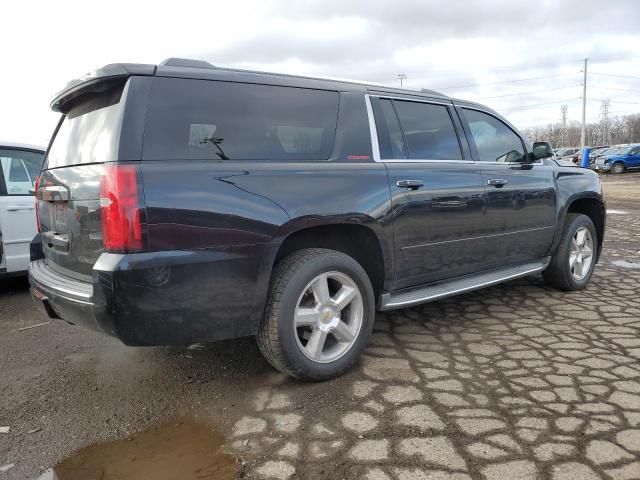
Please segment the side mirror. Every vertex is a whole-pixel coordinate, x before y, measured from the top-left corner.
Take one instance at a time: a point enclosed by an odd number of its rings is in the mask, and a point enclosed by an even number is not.
[[[553,150],[549,142],[534,142],[533,145],[532,155],[535,160],[553,157]]]

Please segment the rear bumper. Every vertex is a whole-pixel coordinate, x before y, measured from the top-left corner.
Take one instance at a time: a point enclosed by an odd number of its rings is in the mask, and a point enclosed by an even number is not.
[[[29,264],[29,282],[31,286],[31,295],[42,312],[50,318],[62,318],[71,323],[85,324],[89,327],[96,329],[93,314],[93,289],[91,284],[58,275],[45,264],[44,260],[38,260]]]
[[[264,296],[257,292],[258,272],[256,258],[261,258],[263,246],[248,246],[240,250],[226,249],[219,251],[171,251],[123,255],[103,253],[94,266],[91,281],[81,281],[61,274],[51,268],[43,258],[30,262],[29,275],[32,297],[43,313],[50,318],[60,319],[116,337],[128,345],[178,345],[255,335],[261,317],[254,314],[264,309]]]

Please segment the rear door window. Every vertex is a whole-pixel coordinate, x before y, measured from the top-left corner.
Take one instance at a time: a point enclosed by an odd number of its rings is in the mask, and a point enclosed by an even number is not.
[[[374,98],[372,102],[377,128],[378,140],[380,151],[381,159],[406,159],[407,157],[403,135],[394,107],[390,99],[376,99]]]
[[[462,160],[462,153],[457,135],[447,106],[443,105],[406,101],[393,101],[404,135],[410,159]]]
[[[143,160],[209,159],[222,160],[283,160],[300,161],[327,160],[332,152],[337,121],[339,96],[338,92],[289,87],[214,81],[165,78],[157,78],[153,85],[144,140]]]
[[[38,176],[43,160],[43,154],[38,152],[4,149],[0,149],[0,164],[2,171],[2,177],[3,183],[0,187],[0,191],[4,192],[8,195],[31,195],[33,190],[36,178]]]

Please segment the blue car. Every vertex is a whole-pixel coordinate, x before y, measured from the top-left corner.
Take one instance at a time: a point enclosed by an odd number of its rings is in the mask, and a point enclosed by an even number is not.
[[[595,163],[595,170],[617,174],[623,173],[625,170],[640,169],[640,144],[633,144],[621,148],[614,153],[613,154],[605,155],[597,159]]]

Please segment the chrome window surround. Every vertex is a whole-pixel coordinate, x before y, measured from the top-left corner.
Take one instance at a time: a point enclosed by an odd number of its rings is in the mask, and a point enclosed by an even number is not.
[[[373,157],[375,162],[392,163],[422,163],[461,164],[498,165],[510,166],[511,165],[543,165],[543,160],[525,163],[521,162],[498,162],[467,160],[463,159],[459,160],[417,159],[381,159],[376,125],[370,98],[372,95],[367,93],[365,96],[365,102],[368,118]],[[381,95],[375,94],[374,97],[379,98],[389,99],[441,105],[472,109],[497,118],[491,113],[479,108],[451,103],[439,102],[431,99],[427,100],[387,95]],[[509,128],[513,131],[510,125],[506,124]],[[523,139],[514,131],[518,137]],[[463,132],[464,136],[467,133]]]
[[[369,123],[370,132],[374,161],[378,162],[393,163],[433,163],[456,164],[471,164],[476,163],[472,160],[467,160],[463,159],[457,160],[419,159],[381,159],[376,125],[370,98],[370,94],[365,94],[365,100]],[[372,95],[377,98],[391,99],[447,106],[452,106],[452,103],[434,101],[383,95]],[[458,136],[459,134],[456,130]]]

